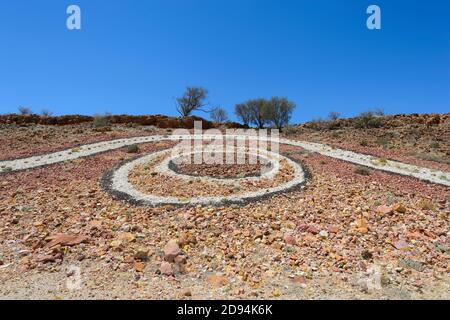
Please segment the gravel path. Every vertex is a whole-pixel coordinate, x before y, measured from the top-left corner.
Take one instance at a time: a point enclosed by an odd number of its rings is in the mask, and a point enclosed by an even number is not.
[[[78,158],[85,157],[135,144],[149,143],[160,141],[175,141],[187,139],[235,139],[243,136],[235,135],[221,135],[205,134],[203,135],[177,135],[165,136],[157,135],[120,139],[90,144],[74,148],[48,154],[7,161],[0,161],[0,173],[29,169],[61,162],[73,160]],[[450,173],[427,168],[379,158],[373,156],[361,154],[345,150],[333,148],[323,144],[285,139],[280,139],[280,144],[284,144],[301,147],[306,150],[355,164],[364,166],[392,173],[413,177],[422,180],[441,185],[450,186]],[[255,136],[246,136],[246,138],[254,140],[259,139],[263,141],[270,141],[270,138],[259,138]]]

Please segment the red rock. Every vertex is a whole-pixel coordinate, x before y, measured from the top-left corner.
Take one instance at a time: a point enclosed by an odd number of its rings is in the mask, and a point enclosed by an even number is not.
[[[319,230],[314,226],[309,226],[307,230],[308,232],[314,235],[318,234],[319,232]]]
[[[145,266],[145,263],[141,262],[136,262],[134,265],[134,269],[138,272],[143,272],[145,268],[146,264]]]
[[[391,214],[395,211],[394,210],[392,206],[380,205],[382,206],[377,207],[376,212],[381,215],[386,215]]]
[[[293,283],[298,284],[306,284],[306,278],[303,276],[295,276],[295,277],[291,279]]]
[[[368,228],[367,221],[363,218],[356,220],[356,230],[361,233],[367,233],[369,229]]]
[[[183,265],[186,264],[187,261],[185,256],[181,255],[177,255],[179,256],[175,257],[174,262],[179,265]]]
[[[296,243],[297,243],[295,238],[290,234],[285,234],[283,238],[284,242],[289,245],[296,245]]]
[[[102,226],[102,225],[101,221],[95,220],[91,220],[89,224],[92,229],[95,229],[100,230]]]
[[[160,270],[161,274],[168,276],[172,276],[174,273],[171,264],[169,262],[163,261],[160,266]]]
[[[194,244],[197,242],[194,236],[188,233],[183,233],[179,238],[178,244],[182,247],[186,245],[193,244]]]
[[[54,262],[59,259],[62,259],[62,254],[60,253],[58,253],[54,255],[42,255],[37,257],[36,261],[38,262],[45,263],[50,262]]]
[[[406,213],[406,207],[402,204],[396,204],[393,208],[393,210],[399,213]]]
[[[338,227],[334,226],[330,226],[328,229],[329,232],[332,233],[336,233],[334,234],[338,233],[339,229]]]
[[[75,235],[59,234],[55,234],[57,235],[50,236],[46,238],[47,241],[51,241],[45,245],[49,248],[51,248],[57,245],[68,246],[73,246],[81,243],[87,240],[88,238],[87,236],[81,235]]]
[[[166,245],[164,248],[164,259],[168,262],[174,262],[174,260],[177,256],[181,254],[181,251],[176,240],[170,240]]]
[[[228,280],[223,276],[219,275],[212,275],[207,278],[208,283],[209,283],[215,287],[220,287],[224,286],[228,284]]]

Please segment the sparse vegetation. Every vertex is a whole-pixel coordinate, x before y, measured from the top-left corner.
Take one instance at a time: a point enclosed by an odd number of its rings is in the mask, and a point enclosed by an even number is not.
[[[331,137],[336,139],[341,137],[341,132],[337,131],[333,131],[331,134]]]
[[[357,165],[359,166],[355,166],[353,170],[356,173],[360,175],[367,176],[369,176],[371,173],[371,169],[370,171],[367,167],[361,166]]]
[[[339,113],[335,111],[331,111],[328,116],[329,120],[331,121],[335,121],[339,119],[340,117],[340,113]]]
[[[132,144],[127,147],[127,153],[139,153],[140,151],[140,149],[138,145],[136,144]]]
[[[378,137],[376,140],[376,144],[386,148],[389,146],[390,142],[389,140],[383,137]]]
[[[20,106],[18,109],[20,113],[20,114],[24,115],[28,115],[32,113],[31,109],[27,107],[23,106]]]
[[[382,122],[380,118],[376,115],[374,111],[365,111],[367,112],[363,112],[357,116],[354,120],[354,127],[358,129],[378,128],[382,126]]]
[[[440,147],[440,146],[439,142],[435,141],[431,143],[430,146],[432,149],[439,149]]]
[[[299,133],[299,128],[296,126],[291,125],[287,125],[283,130],[283,132],[287,135],[294,135]]]
[[[110,114],[106,113],[104,114],[98,114],[94,115],[94,120],[93,124],[95,128],[100,128],[105,127],[110,125]]]
[[[365,139],[364,139],[360,141],[360,145],[363,146],[368,146],[369,144],[369,142]]]
[[[434,203],[429,199],[423,199],[419,201],[417,205],[420,209],[425,210],[433,210],[435,207]]]
[[[47,117],[52,115],[53,113],[50,109],[44,108],[41,112],[42,115]]]
[[[447,164],[450,164],[450,158],[449,158],[445,156],[430,152],[431,153],[414,153],[413,155],[418,158],[423,160],[430,161]]]

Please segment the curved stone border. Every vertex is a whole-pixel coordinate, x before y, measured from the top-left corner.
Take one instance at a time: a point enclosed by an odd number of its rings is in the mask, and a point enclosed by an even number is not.
[[[4,161],[0,161],[0,174],[5,173],[29,169],[89,156],[135,144],[148,143],[158,141],[177,141],[181,139],[215,139],[220,137],[216,135],[207,134],[203,135],[177,135],[165,136],[157,135],[113,140],[90,144],[78,147],[76,152],[73,152],[69,149],[52,153],[13,160]],[[422,180],[441,185],[450,186],[450,173],[445,171],[435,170],[391,160],[381,163],[377,157],[357,153],[350,151],[334,148],[323,144],[290,140],[281,138],[279,143],[300,147],[306,150],[341,160],[375,169],[416,178]],[[220,138],[234,139],[240,135],[221,135]],[[270,141],[270,138],[261,138],[250,136],[245,137],[249,139],[260,139],[264,141]]]
[[[173,177],[179,178],[188,181],[194,179],[199,179],[220,184],[228,184],[232,185],[237,182],[244,181],[257,181],[261,179],[273,179],[278,172],[280,168],[279,160],[280,156],[277,153],[265,151],[264,153],[271,156],[266,156],[258,153],[258,149],[250,149],[245,151],[246,154],[258,156],[266,161],[271,164],[270,170],[264,171],[258,176],[254,176],[230,178],[217,178],[206,176],[196,176],[185,174],[179,173],[173,170],[170,165],[170,162],[181,156],[181,155],[177,155],[169,157],[162,161],[159,165],[155,166],[155,171],[159,173]],[[203,151],[193,151],[182,155],[191,155],[194,154],[200,153]],[[277,158],[277,161],[273,161],[273,158]]]
[[[276,187],[262,189],[257,191],[244,193],[239,195],[206,197],[193,197],[188,200],[184,201],[174,197],[166,197],[143,193],[135,188],[129,181],[128,177],[130,171],[138,165],[142,165],[168,152],[167,150],[163,150],[129,161],[109,172],[102,178],[102,185],[105,190],[119,198],[143,205],[153,206],[170,205],[210,205],[241,204],[278,193],[287,191],[302,185],[306,182],[306,175],[301,165],[286,157],[280,155],[276,155],[287,162],[294,170],[294,175],[293,179]],[[209,177],[201,177],[205,181],[215,181],[218,179]],[[190,180],[193,177],[188,176]]]

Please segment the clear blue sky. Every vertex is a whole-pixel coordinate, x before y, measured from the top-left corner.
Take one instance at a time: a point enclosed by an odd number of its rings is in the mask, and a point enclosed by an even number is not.
[[[386,1],[334,0],[111,0],[2,0],[0,4],[0,113],[16,112],[19,105],[28,106],[37,112],[49,107],[56,114],[90,114],[108,111],[114,113],[175,115],[175,98],[189,85],[201,85],[210,90],[210,104],[223,106],[231,113],[236,103],[255,97],[286,96],[297,103],[298,107],[293,117],[293,122],[302,122],[319,116],[326,117],[329,111],[335,110],[347,117],[371,108],[382,107],[388,113],[411,113],[450,112],[450,0],[390,0]],[[82,31],[69,31],[66,27],[66,7],[71,4],[80,5],[82,12]],[[380,5],[382,12],[382,31],[371,31],[366,28],[366,7],[371,4]]]

